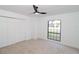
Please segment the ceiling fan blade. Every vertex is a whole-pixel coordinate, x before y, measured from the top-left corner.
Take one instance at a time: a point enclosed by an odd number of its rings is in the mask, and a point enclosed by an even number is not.
[[[38,10],[38,7],[34,5],[33,6],[35,12],[33,13],[38,12],[37,8]]]
[[[38,12],[41,14],[48,14],[45,12]]]

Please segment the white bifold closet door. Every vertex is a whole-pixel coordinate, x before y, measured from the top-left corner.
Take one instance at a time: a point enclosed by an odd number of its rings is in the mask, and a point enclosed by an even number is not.
[[[22,20],[18,20],[9,18],[0,17],[0,47],[6,46],[14,43],[15,42],[16,42],[20,41],[25,40],[26,33],[25,30],[25,25],[23,21]]]

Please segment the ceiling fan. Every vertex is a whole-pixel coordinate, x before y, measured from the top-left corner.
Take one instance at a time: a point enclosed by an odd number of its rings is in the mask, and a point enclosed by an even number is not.
[[[34,5],[33,4],[34,12],[35,10],[34,14],[48,14],[45,12],[39,12],[38,10],[38,6]]]

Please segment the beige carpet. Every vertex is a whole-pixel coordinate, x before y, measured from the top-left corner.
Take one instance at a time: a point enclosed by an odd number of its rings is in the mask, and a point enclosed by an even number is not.
[[[53,40],[49,41],[51,40],[27,40],[20,42],[6,47],[2,48],[0,48],[0,53],[5,54],[61,54],[59,53],[64,54],[66,53],[67,55],[67,53],[74,54],[72,53],[77,54],[79,53],[79,50],[77,49],[68,47],[57,43],[52,41]]]

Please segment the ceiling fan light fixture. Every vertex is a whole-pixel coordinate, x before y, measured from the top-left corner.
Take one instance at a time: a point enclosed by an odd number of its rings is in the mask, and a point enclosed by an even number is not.
[[[40,14],[36,12],[35,14],[38,15]]]

